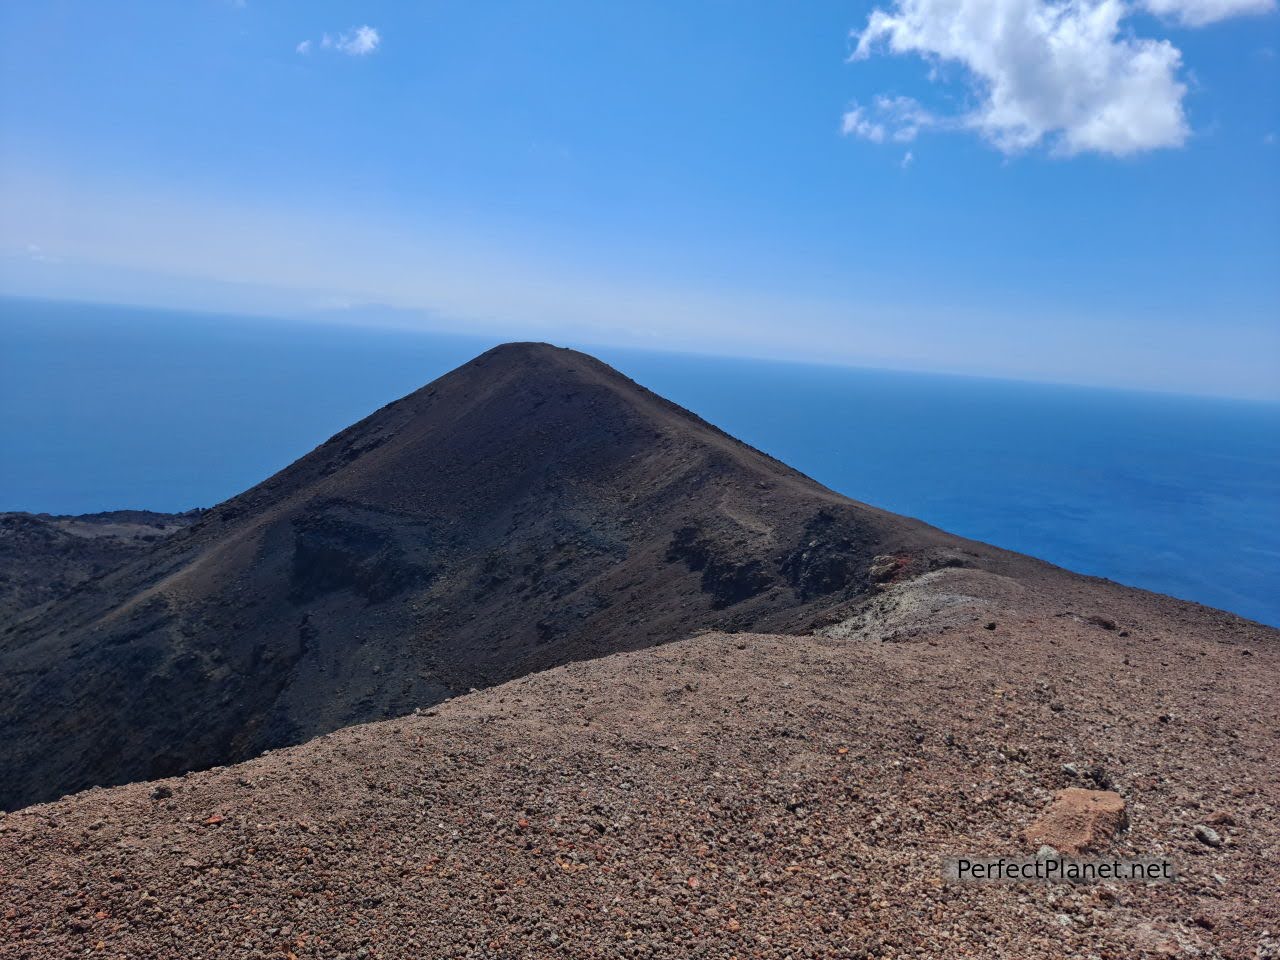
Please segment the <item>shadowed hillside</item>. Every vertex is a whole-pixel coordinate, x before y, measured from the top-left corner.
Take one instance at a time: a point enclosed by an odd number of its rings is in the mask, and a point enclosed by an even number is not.
[[[18,512],[0,513],[0,624],[46,602],[63,599],[79,586],[116,569],[149,551],[154,544],[193,522],[198,513],[166,514],[143,511],[115,511],[77,516],[56,516]]]

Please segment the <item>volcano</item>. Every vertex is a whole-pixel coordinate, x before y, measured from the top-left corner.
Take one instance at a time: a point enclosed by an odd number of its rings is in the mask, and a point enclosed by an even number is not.
[[[11,616],[0,637],[0,804],[9,809],[91,786],[154,778],[241,760],[349,725],[406,714],[465,692],[566,663],[666,643],[706,629],[798,632],[839,620],[850,605],[885,585],[938,567],[1024,568],[1037,562],[963,540],[836,494],[582,353],[533,342],[499,346],[341,432],[278,474],[208,511],[117,568],[46,604]]]

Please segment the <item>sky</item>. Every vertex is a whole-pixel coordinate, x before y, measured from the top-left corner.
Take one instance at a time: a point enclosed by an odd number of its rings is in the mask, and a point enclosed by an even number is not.
[[[197,0],[141,2],[0,2],[0,293],[457,332],[1280,400],[1280,19],[1274,0],[982,0],[539,2]]]

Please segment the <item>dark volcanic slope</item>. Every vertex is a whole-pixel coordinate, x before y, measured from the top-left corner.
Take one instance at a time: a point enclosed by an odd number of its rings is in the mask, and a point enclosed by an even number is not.
[[[120,567],[149,551],[155,543],[192,523],[197,513],[167,514],[144,511],[113,511],[79,516],[57,516],[16,512],[0,513],[0,624],[30,608],[61,599],[84,583]]]
[[[807,637],[716,634],[559,668],[449,702],[421,715],[352,728],[230,768],[78,795],[0,818],[0,958],[268,957],[325,960],[620,958],[1014,960],[1204,958],[1263,960],[1280,952],[1280,744],[1274,695],[1280,672],[1277,632],[1213,611],[1076,577],[1031,584],[970,570],[943,570],[892,585],[847,622]],[[1176,884],[942,884],[938,861],[956,855],[1030,855],[1037,847],[1022,834],[1061,788],[1108,784],[1127,804],[1128,826],[1093,855],[1169,858],[1181,875]]]
[[[1029,562],[848,500],[742,444],[586,355],[539,344],[513,344],[495,349],[353,426],[269,480],[214,509],[145,557],[0,634],[0,806],[15,807],[95,784],[119,783],[235,761],[347,725],[394,715],[555,664],[684,638],[699,627],[797,630],[866,593],[872,585],[940,565],[1025,566]]]

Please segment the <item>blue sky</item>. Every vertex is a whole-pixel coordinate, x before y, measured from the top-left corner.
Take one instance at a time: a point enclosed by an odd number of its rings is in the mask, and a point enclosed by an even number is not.
[[[457,331],[1278,399],[1280,384],[1280,20],[1272,0],[892,0],[869,2],[271,2],[267,0],[112,3],[43,1],[0,5],[0,292]]]

